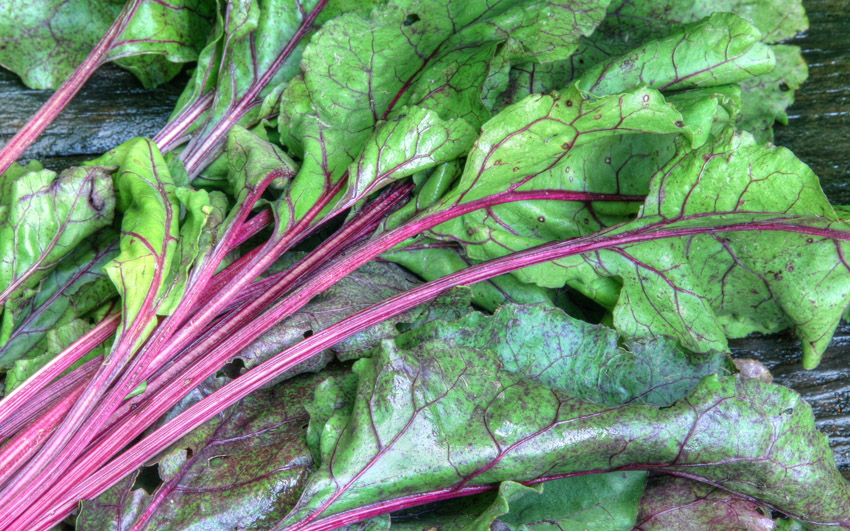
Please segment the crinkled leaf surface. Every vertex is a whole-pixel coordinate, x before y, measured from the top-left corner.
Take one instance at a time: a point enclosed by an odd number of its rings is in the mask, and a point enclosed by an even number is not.
[[[118,208],[123,214],[119,247],[121,252],[103,269],[116,287],[122,299],[122,322],[119,328],[119,337],[129,330],[137,337],[150,331],[155,322],[154,298],[160,290],[167,290],[166,280],[176,254],[180,208],[166,163],[156,146],[148,139],[138,138],[128,142],[125,155],[116,178]]]
[[[356,164],[349,169],[348,188],[342,201],[348,204],[360,197],[366,197],[370,191],[389,182],[403,178],[446,161],[450,161],[467,152],[477,136],[477,131],[462,119],[444,120],[435,112],[420,108],[403,107],[390,120],[381,124],[367,142]]]
[[[697,306],[711,308],[703,314],[725,328],[725,334],[736,337],[758,330],[777,330],[791,325],[803,341],[804,364],[816,363],[848,302],[847,287],[850,280],[842,259],[845,244],[834,240],[769,232],[749,231],[720,235],[704,234],[681,240],[671,240],[651,251],[639,244],[590,259],[625,281],[615,318],[618,328],[639,336],[641,327],[656,325],[655,331],[677,329],[676,320],[685,319],[693,332],[698,326]],[[783,148],[757,146],[750,135],[725,135],[715,142],[681,157],[655,178],[640,219],[633,223],[682,221],[699,226],[725,214],[817,217],[827,222],[837,219],[811,170]],[[666,324],[652,317],[651,322],[640,319],[640,305],[648,305]],[[664,290],[671,295],[677,310],[664,316]],[[712,333],[698,333],[704,346]],[[705,331],[717,325],[706,322]],[[654,301],[643,293],[654,293]]]
[[[391,515],[391,529],[410,530],[434,529],[472,531],[545,529],[554,530],[576,529],[606,531],[632,528],[646,479],[646,472],[614,472],[554,480],[541,484],[527,486],[511,481],[502,482],[495,496],[490,492],[470,497],[461,498],[423,507],[417,507]]]
[[[709,87],[733,83],[771,71],[775,63],[770,47],[760,42],[761,34],[754,26],[737,16],[729,13],[717,13],[698,22],[685,25],[661,38],[649,41],[620,56],[599,64],[581,75],[578,83],[580,88],[595,94],[614,94],[642,83],[661,90],[679,90],[698,87]]]
[[[114,287],[102,270],[103,266],[116,256],[118,248],[118,240],[114,231],[102,230],[93,236],[82,241],[41,281],[38,293],[30,299],[20,321],[15,324],[6,344],[0,347],[0,366],[19,359],[40,356],[44,353],[46,336],[52,328],[60,326],[82,317],[116,295]]]
[[[756,230],[713,235],[712,226],[772,218],[779,220],[818,218],[823,226],[837,219],[810,169],[784,149],[758,145],[749,134],[733,135],[728,129],[719,138],[692,152],[684,142],[679,143],[681,153],[653,178],[646,204],[637,220],[605,233],[607,237],[636,230],[644,232],[648,240],[592,253],[581,258],[571,257],[518,271],[519,278],[551,286],[569,284],[608,307],[617,299],[613,322],[627,336],[669,335],[692,350],[726,349],[726,335],[736,336],[759,330],[776,330],[792,325],[803,341],[804,365],[815,366],[848,302],[847,292],[848,274],[841,258],[844,244],[832,239]],[[461,242],[472,259],[487,259],[538,244],[543,239],[559,239],[583,235],[565,231],[542,239],[528,217],[510,217],[512,205],[500,205],[505,215],[471,214],[434,228],[434,234]],[[514,125],[506,132],[495,127],[503,115],[506,121],[521,114],[512,112],[547,98],[532,96],[494,118],[494,148],[489,149],[483,139],[488,137],[487,127],[468,160],[464,175],[453,193],[464,199],[486,193],[484,183],[506,178],[516,168],[519,176],[531,174],[528,183],[537,187],[536,175],[545,175],[520,166],[526,159],[541,160],[544,152],[523,158],[522,148],[533,145],[527,142],[496,164],[490,160],[520,135],[510,136],[510,131],[527,131]],[[689,237],[657,239],[648,234],[655,227],[691,227],[700,232]],[[556,162],[569,154],[550,147]],[[612,283],[600,289],[597,274]]]
[[[303,158],[303,164],[290,195],[301,203],[293,210],[297,220],[323,189],[340,177],[368,142],[381,146],[381,122],[391,118],[391,112],[406,114],[400,107],[407,105],[433,110],[444,120],[463,119],[476,128],[487,116],[479,95],[489,71],[488,65],[497,44],[511,38],[524,38],[520,57],[552,54],[565,59],[574,49],[579,36],[592,30],[603,15],[600,2],[578,5],[574,3],[544,2],[526,3],[507,1],[495,3],[444,0],[439,2],[393,1],[365,16],[353,13],[343,15],[324,25],[306,49],[301,67],[304,74],[289,85],[281,97],[280,139],[290,150]],[[547,33],[533,30],[538,22],[547,26]]]
[[[428,494],[498,483],[508,477],[521,482],[553,475],[593,471],[648,468],[684,474],[760,500],[793,515],[821,522],[845,523],[850,517],[847,485],[836,469],[825,439],[814,428],[811,410],[793,391],[753,380],[711,376],[703,380],[687,397],[668,408],[634,404],[612,407],[580,401],[501,369],[498,359],[491,352],[431,341],[405,351],[386,341],[372,359],[359,360],[354,367],[360,381],[353,409],[342,433],[321,439],[323,466],[310,477],[300,502],[281,525],[296,529],[308,522],[317,523],[343,511],[353,518],[366,505],[417,495],[422,503]]]
[[[679,400],[705,376],[725,371],[725,356],[720,353],[696,355],[680,349],[674,342],[664,338],[647,341],[625,341],[627,349],[620,346],[623,341],[614,330],[604,326],[590,324],[568,316],[563,310],[547,304],[523,305],[508,305],[500,306],[492,316],[478,312],[470,312],[457,320],[448,322],[441,320],[423,324],[399,337],[397,343],[403,347],[414,347],[425,340],[441,340],[460,347],[490,350],[497,356],[502,368],[539,382],[550,388],[584,400],[606,404],[621,404],[635,401],[665,406]]]
[[[83,502],[77,529],[94,531],[129,528],[135,524],[139,530],[268,529],[294,505],[313,462],[303,432],[309,418],[304,407],[320,383],[336,374],[332,371],[328,374],[303,376],[252,394],[222,414],[189,433],[158,458],[158,472],[163,484],[150,494],[141,489],[132,490],[132,482],[122,482],[94,500]],[[212,390],[198,389],[184,399],[175,411],[184,409]]]
[[[572,529],[603,530],[626,529],[634,522],[646,479],[643,472],[614,472],[614,473],[580,476],[546,482],[542,486],[542,493],[526,492],[518,499],[510,502],[507,513],[498,520],[508,525],[510,529],[534,528],[539,529]]]
[[[0,343],[5,343],[13,327],[18,323],[30,299],[38,288],[38,282],[82,241],[113,221],[115,203],[111,179],[103,169],[98,167],[78,167],[67,170],[57,177],[53,171],[43,170],[24,173],[8,185],[9,197],[3,199],[5,214],[0,211],[0,302],[5,305]]]
[[[197,116],[184,131],[192,133],[192,139],[181,156],[188,163],[191,158],[190,176],[194,177],[214,159],[225,133],[233,125],[253,126],[263,117],[262,111],[275,103],[281,90],[298,72],[298,66],[306,41],[305,34],[297,31],[307,15],[320,3],[315,0],[267,0],[261,1],[239,0],[227,3],[226,8],[219,16],[213,36],[200,54],[198,70],[180,98],[173,117],[189,112],[206,97],[214,98],[206,111]],[[374,2],[366,0],[362,2],[331,1],[323,9],[318,23],[347,10],[365,10]],[[269,97],[274,101],[259,104]]]
[[[33,88],[57,88],[83,60],[122,11],[125,2],[121,0],[89,0],[29,2],[17,1],[3,2],[0,12],[0,64],[20,75],[25,84]],[[166,81],[178,73],[182,63],[194,61],[212,26],[216,3],[208,0],[171,0],[167,2],[150,0],[130,0],[132,4],[129,20],[124,30],[113,43],[108,58],[134,73],[148,87]]]
[[[660,476],[649,480],[644,493],[640,500],[640,509],[633,527],[634,531],[644,531],[676,529],[686,531],[701,531],[706,530],[729,531],[744,529],[755,531],[766,531],[774,529],[775,523],[770,517],[759,511],[759,506],[751,501],[737,497],[716,487],[687,479],[669,476]]]
[[[500,113],[485,125],[475,147],[469,154],[464,171],[458,183],[432,210],[481,198],[501,191],[550,189],[599,193],[634,193],[634,188],[624,185],[629,173],[618,171],[618,166],[629,164],[629,145],[614,158],[620,144],[610,138],[638,134],[674,135],[682,131],[682,115],[653,89],[639,88],[621,95],[587,99],[577,88],[571,87],[559,95],[533,95]],[[593,205],[588,203],[535,200],[496,206],[460,217],[435,227],[431,232],[439,238],[460,241],[471,260],[484,260],[548,241],[590,234],[605,226],[624,220],[622,214],[613,218],[596,215]],[[607,280],[599,281],[598,277],[581,265],[566,274],[563,268],[555,264],[543,264],[513,272],[518,279],[545,287],[559,287],[569,280],[572,286],[597,298],[604,305],[612,306],[616,298],[617,286]],[[652,158],[656,151],[651,144],[637,148]]]

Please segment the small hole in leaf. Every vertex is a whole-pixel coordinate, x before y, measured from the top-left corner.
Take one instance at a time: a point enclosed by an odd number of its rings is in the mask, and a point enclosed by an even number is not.
[[[193,455],[193,451],[191,448],[187,447],[186,450],[186,455],[187,459],[192,459]]]
[[[235,358],[230,362],[226,364],[218,371],[218,375],[222,375],[230,379],[235,379],[239,377],[243,372],[245,367],[244,361],[239,358]]]
[[[420,20],[420,17],[416,14],[408,14],[403,23],[404,26],[410,26],[414,24]]]
[[[783,416],[784,415],[792,415],[794,411],[794,409],[792,408],[788,408],[782,411]]]
[[[152,494],[163,482],[158,473],[158,465],[153,465],[151,466],[142,466],[140,469],[133,486],[132,490],[141,489],[145,490],[148,494]]]
[[[313,331],[308,329],[309,330],[304,331],[302,335],[303,338],[306,339],[313,335]]]
[[[785,82],[781,82],[779,85],[779,89],[784,92],[789,91],[790,89],[790,88]]]

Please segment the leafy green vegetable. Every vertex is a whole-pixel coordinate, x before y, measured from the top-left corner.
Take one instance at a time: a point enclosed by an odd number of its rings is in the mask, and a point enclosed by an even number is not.
[[[777,43],[808,26],[800,3],[589,0],[185,1],[130,0],[123,9],[111,2],[8,7],[0,59],[31,82],[55,86],[78,65],[40,112],[0,153],[0,249],[0,359],[7,395],[0,405],[0,529],[47,529],[83,505],[74,523],[80,529],[236,528],[293,529],[589,529],[843,527],[850,525],[849,491],[807,405],[791,390],[754,378],[729,361],[727,338],[792,329],[802,341],[803,367],[816,366],[850,300],[846,209],[830,205],[809,167],[768,141],[807,72],[798,48]],[[170,121],[154,139],[136,138],[59,177],[35,164],[9,166],[103,61],[114,60],[148,84],[160,83],[197,58],[198,63]]]
[[[221,417],[188,435],[174,449],[159,457],[157,469],[162,484],[152,493],[133,487],[133,478],[118,485],[96,500],[84,502],[77,524],[77,529],[94,530],[109,528],[119,520],[126,527],[136,526],[140,529],[160,529],[164,527],[175,531],[196,528],[198,512],[203,513],[205,525],[221,528],[234,527],[268,527],[262,523],[282,518],[295,502],[303,482],[311,466],[311,458],[303,437],[303,426],[309,418],[302,405],[326,376],[309,375],[263,391],[247,399]],[[185,399],[182,407],[197,401],[211,391],[200,388]]]
[[[416,496],[421,502],[436,498],[427,495],[496,483],[509,476],[521,482],[561,474],[629,468],[647,468],[684,474],[744,495],[757,495],[761,500],[790,514],[806,513],[808,518],[821,522],[844,521],[847,486],[835,469],[825,440],[814,430],[811,410],[790,390],[733,377],[707,377],[683,400],[666,409],[643,405],[609,407],[578,401],[535,382],[502,370],[491,352],[431,341],[405,351],[386,342],[373,358],[355,363],[359,384],[353,409],[342,433],[322,438],[322,467],[310,477],[299,504],[281,525],[296,527],[346,513],[353,516],[360,508]],[[805,487],[815,477],[826,490],[815,493]],[[740,430],[740,436],[729,436],[729,430]],[[779,434],[796,433],[794,439]]]
[[[27,85],[34,88],[56,88],[70,75],[117,18],[124,15],[128,18],[107,57],[133,73],[148,87],[167,81],[179,72],[182,63],[194,61],[207,36],[214,13],[215,3],[203,0],[179,0],[168,3],[149,0],[132,0],[122,9],[123,1],[96,0],[89,2],[73,2],[50,1],[34,3],[19,1],[5,3],[0,9],[0,44],[0,63],[19,74]]]
[[[168,287],[165,281],[175,255],[178,237],[179,208],[173,182],[165,162],[158,150],[149,140],[136,139],[128,145],[116,179],[117,207],[123,214],[120,243],[120,253],[103,269],[116,287],[122,299],[122,316],[123,322],[119,336],[128,330],[133,342],[150,331],[155,323],[154,313],[154,296]]]
[[[115,204],[110,178],[100,167],[71,168],[58,176],[50,170],[39,170],[6,177],[8,194],[0,199],[0,301],[4,307],[0,332],[0,346],[7,342],[14,328],[27,316],[29,303],[38,290],[38,283],[85,239],[112,222]]]

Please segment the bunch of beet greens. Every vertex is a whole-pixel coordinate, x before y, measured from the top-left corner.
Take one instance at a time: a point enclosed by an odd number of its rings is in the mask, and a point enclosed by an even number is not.
[[[812,171],[787,150],[770,145],[773,127],[807,73],[798,48],[779,44],[808,25],[799,2],[718,0],[709,13],[688,0],[559,0],[129,0],[125,6],[101,0],[0,5],[0,60],[31,86],[58,90],[0,153],[0,366],[6,377],[0,408],[0,529],[35,530],[70,524],[80,529],[332,529],[363,521],[363,529],[522,529],[543,522],[555,529],[671,529],[685,521],[700,528],[850,528],[850,491],[806,403],[787,388],[739,375],[728,356],[727,338],[791,328],[802,342],[802,367],[816,366],[850,300],[849,209],[830,205]],[[54,174],[36,162],[14,163],[101,63],[115,61],[149,86],[171,79],[188,62],[198,63],[171,119],[154,139],[134,138],[91,162]]]

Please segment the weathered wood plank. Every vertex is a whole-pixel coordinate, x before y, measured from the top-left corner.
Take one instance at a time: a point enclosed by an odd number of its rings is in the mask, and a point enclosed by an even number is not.
[[[810,23],[810,29],[790,42],[801,47],[809,69],[809,78],[797,93],[794,105],[789,110],[789,126],[777,125],[775,143],[790,148],[797,156],[810,165],[821,180],[824,190],[833,202],[840,204],[850,204],[850,13],[846,0],[804,0]]]
[[[185,75],[155,90],[146,90],[130,73],[111,65],[106,65],[97,71],[57,119],[25,153],[24,159],[36,158],[52,169],[63,169],[78,161],[92,158],[135,136],[154,136],[166,122],[186,81]],[[5,143],[50,96],[51,91],[27,89],[12,72],[0,70],[0,90],[3,100],[0,106],[0,137]]]

